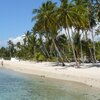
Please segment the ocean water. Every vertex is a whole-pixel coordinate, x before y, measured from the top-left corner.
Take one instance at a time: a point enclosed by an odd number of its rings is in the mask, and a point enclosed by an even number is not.
[[[74,82],[64,81],[53,79],[45,78],[38,76],[29,75],[16,72],[12,71],[8,69],[0,68],[0,100],[100,100],[100,89],[95,88],[82,84]]]

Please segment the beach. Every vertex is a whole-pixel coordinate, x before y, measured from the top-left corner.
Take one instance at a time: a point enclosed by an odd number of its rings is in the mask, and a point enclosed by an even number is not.
[[[66,66],[59,66],[61,65],[57,66],[56,63],[57,62],[40,62],[24,61],[13,61],[3,60],[3,66],[0,65],[0,67],[3,67],[11,70],[16,71],[23,73],[29,74],[36,75],[40,76],[42,78],[46,78],[44,77],[57,79],[71,81],[82,83],[91,86],[89,87],[93,87],[100,88],[100,63],[99,63],[95,65],[91,64],[87,64],[81,65],[81,68],[76,68],[74,67],[74,63],[66,63],[65,62]]]

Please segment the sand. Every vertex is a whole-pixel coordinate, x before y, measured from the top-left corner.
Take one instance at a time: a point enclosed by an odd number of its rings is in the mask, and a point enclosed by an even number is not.
[[[81,65],[81,68],[74,68],[74,63],[66,63],[66,66],[63,67],[59,65],[58,67],[55,62],[38,62],[22,61],[11,61],[3,60],[4,65],[2,66],[0,64],[0,67],[2,67],[6,68],[11,69],[11,70],[20,72],[28,74],[38,75],[42,78],[48,77],[49,78],[59,79],[62,80],[73,81],[83,83],[89,85],[91,87],[95,87],[100,88],[100,63],[99,63],[95,65],[91,64],[87,64]]]

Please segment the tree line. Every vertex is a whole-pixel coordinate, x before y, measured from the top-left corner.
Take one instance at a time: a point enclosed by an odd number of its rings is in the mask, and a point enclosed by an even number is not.
[[[3,46],[0,50],[0,57],[6,57],[10,58],[12,57],[16,57],[20,59],[28,60],[47,61],[54,61],[61,62],[62,66],[65,66],[64,62],[72,62],[72,61],[76,62],[76,66],[79,67],[79,63],[83,62],[89,62],[96,63],[98,59],[99,61],[100,59],[100,41],[95,41],[95,37],[96,35],[100,35],[100,0],[59,0],[61,4],[57,5],[59,4],[50,0],[47,1],[42,3],[42,4],[39,8],[33,9],[33,15],[32,19],[35,23],[31,30],[26,32],[23,38],[23,43],[17,42],[19,43],[14,44],[10,39],[8,42],[8,47],[4,48]],[[97,27],[98,25],[98,28],[94,31],[95,27]]]

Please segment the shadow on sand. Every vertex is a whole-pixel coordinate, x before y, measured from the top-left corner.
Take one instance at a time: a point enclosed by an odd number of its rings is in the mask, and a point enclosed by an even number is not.
[[[75,62],[71,63],[65,63],[65,67],[64,65],[63,67],[61,63],[54,62],[50,65],[57,68],[58,69],[66,69],[70,67],[71,67],[75,68],[76,66]],[[81,67],[77,69],[83,69],[95,67],[100,68],[100,63],[93,63],[95,64],[91,63],[81,63],[80,66]]]

